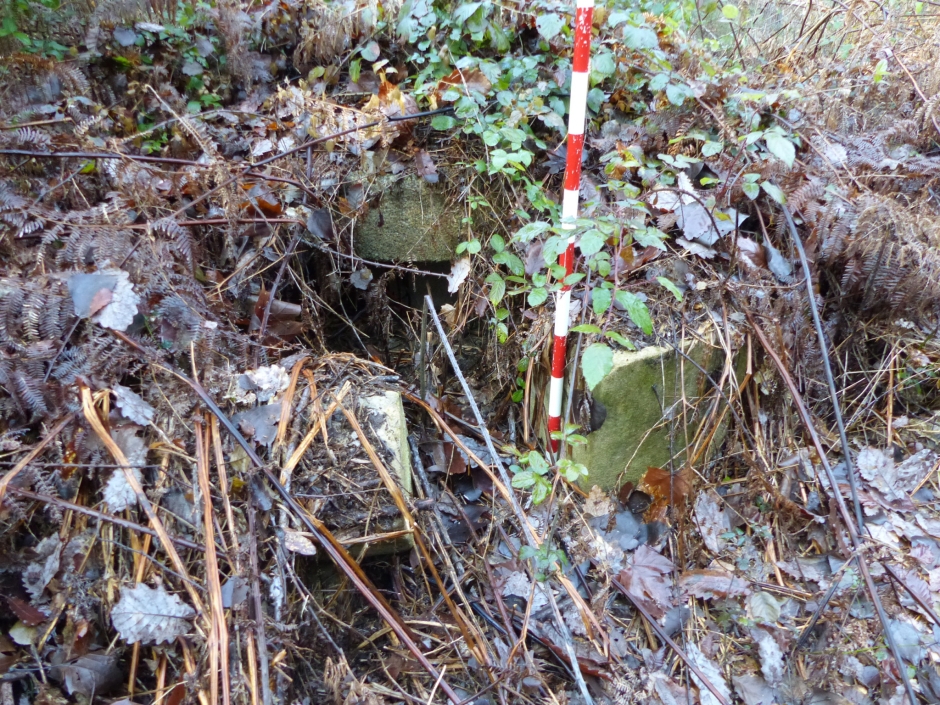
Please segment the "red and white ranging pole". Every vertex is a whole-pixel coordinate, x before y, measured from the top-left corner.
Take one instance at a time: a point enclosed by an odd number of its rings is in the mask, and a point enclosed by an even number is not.
[[[578,213],[582,157],[590,59],[591,34],[594,0],[577,0],[576,9],[567,145],[567,153],[562,206],[562,229],[574,231]],[[549,398],[549,414],[548,429],[550,434],[561,429],[562,417],[563,380],[566,363],[566,351],[571,295],[571,286],[565,285],[556,295],[556,303]],[[566,277],[572,273],[575,253],[575,239],[573,233],[569,237],[566,250],[559,258],[559,264],[565,268]],[[560,441],[553,438],[550,442],[553,453],[560,449]]]

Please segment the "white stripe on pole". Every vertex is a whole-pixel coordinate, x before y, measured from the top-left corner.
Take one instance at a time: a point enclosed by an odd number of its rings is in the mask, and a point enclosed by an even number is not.
[[[564,337],[568,334],[571,297],[571,289],[560,291],[556,299],[556,312],[554,324],[554,335],[560,337]]]
[[[571,92],[569,104],[569,134],[583,134],[584,132],[586,109],[586,99],[588,91],[589,76],[589,72],[574,72],[571,77]]]
[[[556,417],[560,417],[562,409],[562,396],[563,378],[558,378],[552,377],[550,381],[549,406],[549,415]]]
[[[579,191],[566,189],[563,193],[562,212],[562,228],[566,230],[572,230],[576,227],[574,222],[570,222],[577,218],[578,214],[578,209]]]

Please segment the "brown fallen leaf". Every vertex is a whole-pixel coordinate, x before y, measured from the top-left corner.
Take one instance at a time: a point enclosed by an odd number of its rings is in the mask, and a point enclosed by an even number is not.
[[[725,599],[750,594],[750,588],[746,582],[727,571],[715,569],[703,569],[685,572],[679,579],[679,586],[684,596],[690,596],[702,599]]]

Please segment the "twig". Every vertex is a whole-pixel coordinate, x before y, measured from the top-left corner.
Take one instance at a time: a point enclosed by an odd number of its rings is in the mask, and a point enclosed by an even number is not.
[[[255,629],[258,648],[258,660],[262,690],[262,701],[264,705],[273,705],[273,696],[270,685],[268,651],[265,631],[263,606],[260,591],[260,576],[257,547],[256,510],[253,499],[248,504],[249,554],[250,575],[255,616]]]
[[[832,372],[828,351],[828,345],[822,328],[808,261],[802,241],[788,207],[782,203],[780,206],[784,214],[791,237],[797,249],[804,274],[804,279],[810,308],[820,350],[834,416],[838,430],[854,507],[856,523],[859,531],[864,531],[864,522],[857,487],[854,464],[848,442],[837,391]]]
[[[85,506],[72,503],[53,496],[46,495],[15,487],[8,488],[11,493],[35,501],[53,505],[95,518],[101,521],[112,523],[118,526],[158,538],[157,532],[150,528],[119,517],[101,512]],[[170,540],[179,546],[202,552],[207,551],[205,546],[177,536],[169,535]]]
[[[68,158],[103,159],[115,160],[120,159],[128,159],[134,161],[157,163],[163,163],[186,166],[191,166],[204,168],[211,165],[190,160],[144,155],[133,155],[121,153],[95,152],[46,152],[34,150],[10,149],[0,149],[0,154],[34,157]]]
[[[210,652],[210,697],[213,704],[218,703],[218,680],[221,675],[222,681],[223,705],[230,705],[229,656],[229,638],[222,598],[220,574],[214,540],[214,519],[209,472],[209,429],[197,420],[195,424],[197,469],[200,491],[203,496],[203,514],[205,538],[207,547],[205,571],[212,617],[212,632],[209,640]]]

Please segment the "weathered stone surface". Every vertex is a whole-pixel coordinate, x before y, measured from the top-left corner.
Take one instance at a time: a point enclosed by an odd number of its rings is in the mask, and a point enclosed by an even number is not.
[[[355,247],[357,254],[365,259],[386,262],[443,262],[452,260],[461,234],[462,210],[448,202],[445,189],[441,184],[431,184],[417,176],[409,175],[389,184],[387,180],[377,180],[372,190],[379,195],[355,233]]]
[[[380,394],[361,397],[359,401],[362,408],[369,410],[369,420],[373,429],[391,456],[389,469],[397,480],[405,495],[412,496],[412,474],[407,424],[400,393],[391,390]]]
[[[589,434],[587,445],[573,448],[573,458],[587,467],[590,475],[582,483],[587,487],[598,485],[607,491],[616,490],[626,481],[636,482],[650,466],[669,467],[670,458],[675,454],[674,465],[678,468],[684,462],[686,441],[683,428],[672,428],[681,415],[684,390],[685,401],[692,405],[705,390],[703,376],[696,367],[677,354],[671,347],[649,347],[636,352],[622,351],[615,352],[613,369],[594,389],[592,397],[606,409],[606,418],[600,428]],[[687,347],[686,353],[705,369],[711,369],[712,348],[698,342]],[[693,434],[696,426],[693,418],[688,428],[688,434]]]
[[[367,410],[369,422],[387,452],[383,455],[382,448],[375,448],[381,454],[389,459],[388,469],[401,488],[406,497],[412,496],[413,481],[407,423],[400,393],[391,391],[360,398],[359,402],[362,409]],[[385,555],[409,550],[414,547],[413,535],[407,535],[402,537],[371,545],[368,551],[368,556]],[[404,521],[400,516],[394,523],[393,530],[401,530],[405,528]]]

